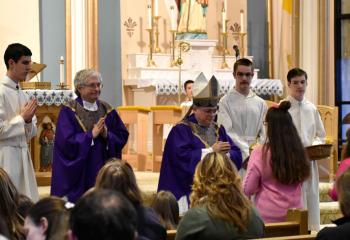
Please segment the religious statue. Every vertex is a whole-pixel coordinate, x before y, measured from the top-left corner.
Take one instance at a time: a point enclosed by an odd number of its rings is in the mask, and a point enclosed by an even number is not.
[[[206,15],[208,8],[208,0],[180,0],[180,20],[178,25],[178,29],[176,39],[207,39]]]
[[[51,169],[52,162],[53,156],[53,150],[55,133],[51,122],[41,124],[43,128],[39,140],[41,145],[40,158],[40,171],[43,172],[50,171]]]

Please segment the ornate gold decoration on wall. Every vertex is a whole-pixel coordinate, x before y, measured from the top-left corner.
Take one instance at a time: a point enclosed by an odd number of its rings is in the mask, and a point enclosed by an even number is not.
[[[130,16],[127,21],[124,22],[124,26],[126,27],[126,31],[129,37],[132,37],[133,34],[136,26],[137,26],[137,24]]]

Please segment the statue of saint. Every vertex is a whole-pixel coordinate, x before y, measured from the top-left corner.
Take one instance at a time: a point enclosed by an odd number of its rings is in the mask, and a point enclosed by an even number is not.
[[[40,136],[39,141],[41,145],[40,158],[40,171],[42,172],[51,171],[51,168],[53,156],[53,150],[55,133],[51,122],[46,122],[48,123],[43,123],[42,126],[43,128]]]
[[[178,29],[176,39],[207,39],[206,15],[208,8],[208,0],[180,0],[180,20],[178,25]]]

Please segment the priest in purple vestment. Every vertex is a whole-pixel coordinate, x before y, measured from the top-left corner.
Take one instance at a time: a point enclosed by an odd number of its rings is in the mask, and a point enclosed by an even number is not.
[[[193,105],[184,119],[172,128],[166,141],[162,161],[158,186],[158,191],[163,190],[171,191],[175,196],[179,202],[180,208],[180,212],[185,212],[188,205],[193,177],[197,163],[203,159],[205,155],[211,152],[220,152],[228,155],[239,170],[242,162],[242,157],[240,149],[235,145],[227,134],[223,126],[218,126],[215,120],[216,114],[218,109],[217,104],[219,100],[218,93],[218,83],[214,76],[208,83],[203,74],[200,74],[193,86]]]
[[[67,197],[69,201],[75,202],[90,188],[94,186],[97,173],[107,160],[113,157],[121,159],[121,152],[128,139],[129,134],[124,124],[115,110],[107,103],[99,99],[102,86],[102,79],[100,73],[92,69],[86,69],[78,72],[74,78],[75,91],[78,97],[71,101],[61,108],[57,123],[54,147],[54,152],[52,170],[51,195],[63,197]]]

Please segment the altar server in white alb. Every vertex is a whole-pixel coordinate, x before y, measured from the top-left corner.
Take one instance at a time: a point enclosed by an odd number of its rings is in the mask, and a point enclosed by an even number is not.
[[[242,153],[243,160],[249,156],[249,150],[250,146],[257,142],[262,143],[265,139],[265,131],[263,123],[267,110],[267,105],[264,100],[255,94],[250,88],[251,82],[254,75],[254,69],[253,64],[249,59],[241,58],[234,63],[233,75],[236,81],[234,88],[224,96],[222,98],[219,103],[218,123],[223,125],[227,133],[233,141],[240,149]]]
[[[299,68],[293,68],[288,72],[287,76],[289,91],[289,95],[287,98],[291,103],[291,107],[289,110],[302,142],[305,147],[324,143],[324,140],[326,135],[324,127],[318,111],[315,105],[307,100],[304,95],[307,87],[307,73],[303,70]],[[319,178],[317,161],[311,161],[310,168],[311,166],[311,173],[309,179],[304,182],[303,187],[303,197],[304,207],[308,209],[308,214],[309,230],[319,231],[320,225],[319,193]]]
[[[8,46],[4,54],[4,58],[7,69],[7,73],[0,83],[0,167],[4,169],[8,174],[20,193],[27,195],[34,201],[38,201],[38,190],[30,154],[27,143],[37,132],[35,112],[37,107],[37,100],[29,100],[19,86],[19,82],[25,80],[27,75],[31,69],[31,53],[30,49],[20,43],[15,43]]]

